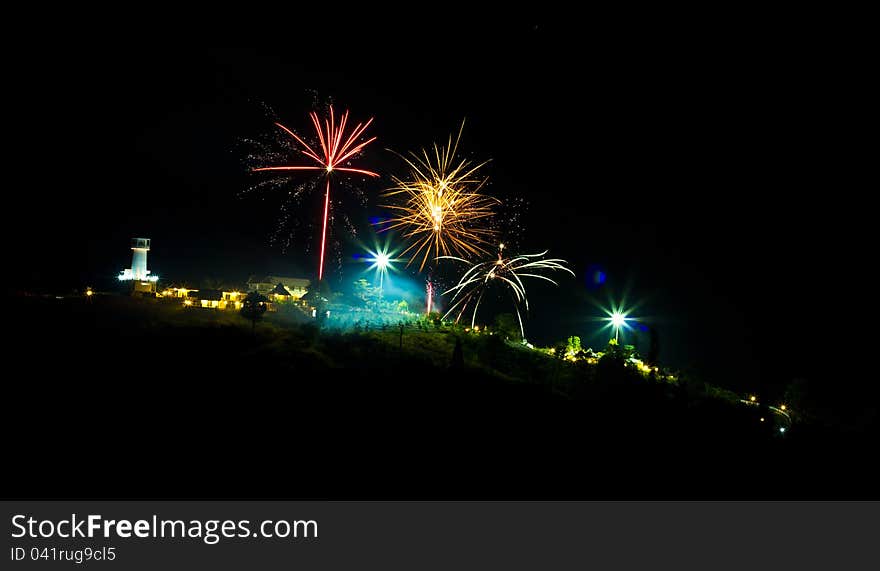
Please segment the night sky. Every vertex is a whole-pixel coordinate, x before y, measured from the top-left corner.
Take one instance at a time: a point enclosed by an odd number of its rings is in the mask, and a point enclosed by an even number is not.
[[[834,337],[816,318],[847,298],[837,276],[847,273],[829,240],[841,224],[830,182],[833,168],[820,157],[828,142],[828,127],[815,111],[825,105],[823,86],[835,72],[820,51],[798,50],[790,37],[712,28],[700,32],[627,26],[627,20],[565,24],[563,19],[522,18],[512,23],[437,23],[408,28],[388,24],[340,27],[350,39],[326,51],[307,25],[271,26],[263,37],[251,20],[247,32],[222,42],[223,30],[107,31],[95,25],[38,36],[48,48],[11,64],[20,81],[20,104],[9,109],[22,126],[24,185],[14,188],[13,217],[22,221],[12,253],[26,287],[76,288],[114,275],[130,263],[129,238],[152,237],[151,267],[165,278],[243,280],[251,273],[314,274],[317,255],[271,249],[267,241],[275,220],[271,203],[236,196],[252,181],[244,170],[240,141],[271,130],[266,105],[288,124],[305,131],[313,94],[352,110],[354,118],[376,117],[371,133],[379,138],[360,163],[383,174],[382,180],[363,185],[372,205],[359,222],[364,229],[390,173],[406,174],[401,164],[385,147],[405,152],[444,138],[467,118],[462,148],[476,159],[491,158],[489,192],[502,198],[523,197],[528,203],[521,249],[566,258],[578,275],[557,289],[536,284],[530,289],[533,312],[526,328],[531,340],[545,345],[575,333],[596,347],[589,296],[643,302],[636,315],[649,316],[660,333],[661,359],[677,367],[693,367],[722,384],[739,390],[780,389],[793,377],[818,374],[810,363],[816,345]],[[588,289],[587,268],[598,264],[609,276],[602,289]],[[317,201],[305,216],[319,216]]]

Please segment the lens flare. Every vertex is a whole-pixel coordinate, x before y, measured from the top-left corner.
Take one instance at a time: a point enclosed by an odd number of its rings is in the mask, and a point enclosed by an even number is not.
[[[633,329],[629,323],[631,321],[635,321],[635,318],[629,317],[628,311],[624,310],[622,306],[615,306],[613,303],[611,309],[603,309],[608,316],[600,319],[607,322],[606,327],[611,327],[614,332],[614,337],[615,341],[619,341],[619,334],[621,329],[628,330]]]
[[[395,252],[391,250],[389,244],[381,246],[376,246],[373,250],[368,252],[368,256],[364,257],[364,261],[371,264],[367,267],[367,271],[373,271],[378,278],[378,286],[381,294],[384,283],[385,277],[390,271],[397,271],[393,264],[403,261],[395,257]]]

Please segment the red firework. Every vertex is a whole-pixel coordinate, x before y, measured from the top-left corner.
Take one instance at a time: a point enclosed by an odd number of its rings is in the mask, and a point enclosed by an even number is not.
[[[357,141],[372,122],[372,117],[365,123],[358,123],[346,138],[345,133],[348,117],[348,110],[343,113],[337,126],[332,105],[329,109],[329,119],[320,120],[316,112],[311,112],[310,116],[320,145],[320,153],[317,152],[291,130],[280,123],[274,123],[301,145],[300,151],[307,157],[316,162],[318,166],[278,166],[255,168],[253,172],[264,171],[286,171],[305,170],[326,171],[326,191],[325,195],[319,269],[319,281],[323,279],[324,256],[329,206],[330,184],[330,174],[337,171],[361,174],[378,178],[378,173],[361,169],[339,166],[352,159],[370,143],[374,141],[375,137],[359,143]]]
[[[433,291],[434,291],[432,282],[429,279],[426,283],[427,305],[427,314],[430,314],[432,310],[433,300]]]

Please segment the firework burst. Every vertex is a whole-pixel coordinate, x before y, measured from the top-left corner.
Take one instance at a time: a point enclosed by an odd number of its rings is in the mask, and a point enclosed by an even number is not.
[[[433,145],[433,153],[423,148],[420,153],[410,152],[408,157],[400,155],[411,169],[408,180],[392,177],[394,186],[385,193],[385,197],[397,197],[399,203],[384,205],[395,213],[383,230],[399,229],[405,239],[412,241],[401,255],[409,255],[407,266],[420,259],[419,268],[421,272],[429,258],[436,259],[443,255],[472,256],[488,253],[484,247],[497,233],[486,224],[494,214],[493,208],[498,203],[497,199],[478,193],[488,180],[479,174],[479,169],[489,162],[475,164],[468,160],[455,158],[464,125],[464,121],[454,142],[451,134],[446,146]]]
[[[323,210],[323,220],[321,238],[321,250],[319,266],[319,281],[323,279],[325,250],[330,207],[330,183],[332,173],[344,173],[377,177],[378,173],[348,166],[351,160],[358,156],[367,145],[374,141],[375,137],[360,141],[373,119],[357,124],[347,135],[348,111],[344,112],[337,120],[332,105],[329,108],[329,116],[322,121],[316,112],[309,113],[319,144],[312,146],[280,122],[275,122],[276,126],[294,140],[298,146],[298,151],[313,164],[299,165],[265,166],[253,168],[252,172],[271,172],[287,174],[296,171],[320,171],[326,180]],[[284,215],[290,215],[285,210]]]
[[[520,306],[529,311],[529,304],[522,278],[534,278],[544,280],[558,286],[557,281],[535,272],[548,271],[565,271],[574,276],[574,272],[565,266],[567,262],[561,259],[541,259],[548,253],[518,255],[508,258],[503,257],[504,244],[500,244],[497,259],[473,264],[462,276],[457,285],[444,292],[442,296],[454,292],[450,306],[444,318],[456,312],[456,323],[472,306],[471,327],[475,324],[476,315],[481,301],[488,288],[498,282],[507,289],[514,303],[523,339],[525,338]],[[469,264],[465,259],[449,256],[443,257]]]

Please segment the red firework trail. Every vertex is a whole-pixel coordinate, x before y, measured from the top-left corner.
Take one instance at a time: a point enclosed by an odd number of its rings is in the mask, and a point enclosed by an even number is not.
[[[433,285],[430,280],[426,282],[427,302],[427,313],[430,314],[432,310],[433,292]]]
[[[311,112],[310,116],[320,144],[320,153],[317,152],[292,131],[280,123],[274,123],[296,140],[301,146],[300,152],[310,159],[316,162],[318,166],[279,166],[255,168],[253,172],[268,171],[286,171],[313,170],[326,172],[327,180],[324,207],[319,274],[319,282],[323,279],[324,254],[329,210],[330,174],[336,171],[361,174],[378,178],[378,173],[366,170],[348,167],[338,166],[351,159],[377,138],[373,137],[358,144],[357,141],[372,122],[372,117],[365,123],[358,123],[346,138],[345,130],[348,119],[348,110],[343,113],[337,126],[332,105],[329,109],[329,119],[320,120],[316,112]]]

